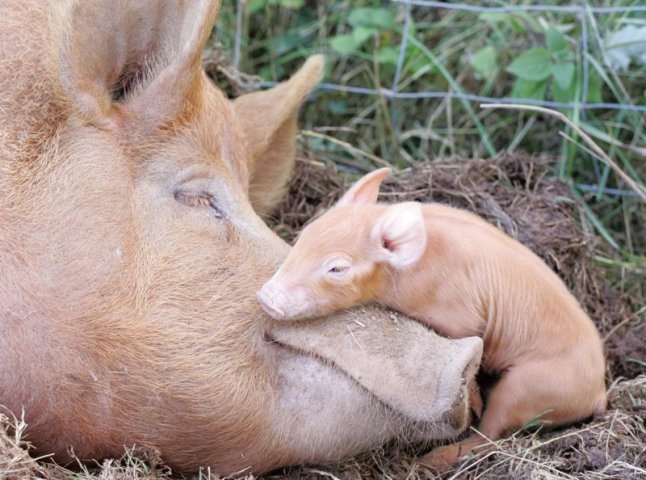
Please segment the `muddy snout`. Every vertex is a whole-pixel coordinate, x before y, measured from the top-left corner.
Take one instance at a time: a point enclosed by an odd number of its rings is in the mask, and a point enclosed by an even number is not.
[[[264,284],[260,291],[257,292],[256,296],[260,304],[267,313],[273,318],[277,320],[285,319],[285,313],[284,306],[287,300],[283,292],[273,286],[271,280]]]

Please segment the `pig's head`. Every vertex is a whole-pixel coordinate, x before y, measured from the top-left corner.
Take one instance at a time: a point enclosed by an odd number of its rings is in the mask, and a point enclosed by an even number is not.
[[[267,281],[256,296],[269,315],[278,320],[288,320],[321,315],[373,301],[380,301],[386,284],[385,277],[391,274],[393,269],[402,270],[413,266],[424,254],[427,238],[421,207],[418,203],[408,202],[389,206],[376,203],[380,184],[390,173],[390,168],[383,168],[368,174],[355,183],[335,206],[304,228],[287,258],[271,279]]]
[[[297,109],[322,76],[322,57],[312,57],[292,79],[270,90],[245,95],[231,102],[213,85],[201,67],[201,52],[215,22],[219,1],[82,1],[3,3],[0,76],[0,208],[0,335],[8,342],[0,351],[0,403],[26,411],[33,441],[46,453],[56,452],[64,458],[70,444],[80,457],[93,457],[127,443],[151,444],[170,452],[169,461],[185,465],[210,457],[209,450],[232,459],[269,420],[269,399],[253,396],[252,388],[265,389],[271,373],[258,352],[264,345],[262,319],[266,318],[255,300],[255,292],[285,254],[287,247],[258,216],[273,208],[293,167]],[[177,424],[215,424],[223,434],[216,442],[194,442],[196,451],[179,453],[172,443],[187,432],[168,424],[169,417]],[[163,435],[146,427],[146,423],[167,429]],[[135,405],[142,397],[151,400],[142,407]]]
[[[104,159],[106,163],[127,163],[131,179],[155,179],[172,192],[174,201],[197,210],[211,209],[214,218],[232,220],[238,212],[227,212],[228,204],[251,203],[257,214],[267,214],[280,198],[292,168],[295,148],[296,119],[299,106],[321,78],[322,56],[314,56],[292,80],[271,90],[242,96],[234,102],[228,101],[206,76],[201,67],[201,50],[211,31],[220,2],[211,0],[185,2],[179,7],[169,2],[159,2],[153,7],[142,1],[114,3],[91,0],[87,2],[64,2],[58,9],[60,23],[55,44],[62,45],[57,53],[58,75],[69,109],[71,128],[81,132],[74,139],[76,144],[87,143],[95,147],[84,152],[85,157],[103,154],[106,148],[118,144],[121,154]]]

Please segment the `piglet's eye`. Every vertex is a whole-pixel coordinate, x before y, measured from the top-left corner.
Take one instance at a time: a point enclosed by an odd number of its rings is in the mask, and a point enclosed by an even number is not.
[[[324,265],[323,270],[328,278],[335,279],[342,279],[349,270],[352,264],[350,260],[345,258],[339,258],[328,261]]]
[[[338,265],[331,267],[328,271],[328,273],[338,274],[343,272],[347,271],[349,267],[348,266],[344,266]]]

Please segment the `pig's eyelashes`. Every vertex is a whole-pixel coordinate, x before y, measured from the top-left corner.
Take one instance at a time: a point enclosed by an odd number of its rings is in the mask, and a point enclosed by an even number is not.
[[[181,190],[176,190],[173,197],[179,202],[192,207],[207,207],[211,208],[217,218],[225,219],[225,214],[218,206],[213,196],[207,192],[201,192],[197,193],[193,192],[189,192]]]

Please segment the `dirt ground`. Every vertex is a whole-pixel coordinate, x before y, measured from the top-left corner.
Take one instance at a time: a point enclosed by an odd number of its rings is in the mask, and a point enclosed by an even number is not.
[[[598,326],[606,348],[609,409],[604,415],[569,427],[546,431],[524,431],[498,442],[486,453],[468,458],[454,471],[439,477],[414,463],[415,455],[422,452],[423,446],[392,444],[334,465],[292,468],[264,476],[268,479],[431,479],[646,479],[646,322],[643,314],[633,314],[645,304],[639,289],[639,279],[624,275],[612,278],[591,259],[598,254],[610,255],[595,235],[579,203],[573,198],[567,185],[553,178],[549,158],[508,155],[489,160],[454,159],[422,165],[398,173],[383,184],[381,200],[388,202],[410,200],[443,202],[476,212],[535,251],[563,278]],[[169,478],[172,474],[153,453],[128,452],[121,460],[106,461],[96,468],[87,467],[74,473],[46,462],[32,459],[22,438],[24,426],[14,419],[0,416],[0,479],[47,478],[146,479]],[[268,220],[278,234],[290,242],[305,223],[334,203],[352,179],[337,172],[335,168],[303,148],[300,154],[288,197],[274,218]],[[219,478],[206,470],[194,478]]]

